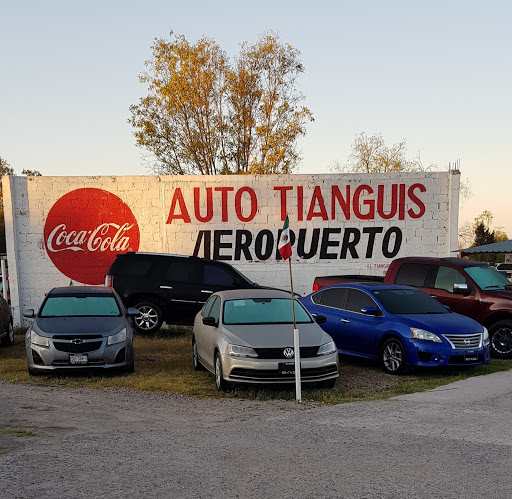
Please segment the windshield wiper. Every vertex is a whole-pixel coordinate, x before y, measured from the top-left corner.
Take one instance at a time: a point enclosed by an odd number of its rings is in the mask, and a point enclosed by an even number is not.
[[[497,290],[505,289],[505,286],[499,285],[491,285],[483,288],[484,290],[491,289],[499,289]]]

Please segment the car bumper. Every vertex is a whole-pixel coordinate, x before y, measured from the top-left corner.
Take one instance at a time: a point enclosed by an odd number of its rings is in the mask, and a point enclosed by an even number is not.
[[[106,339],[103,339],[101,347],[95,350],[91,351],[80,352],[79,355],[87,355],[87,363],[83,364],[72,364],[71,359],[76,353],[57,350],[51,341],[50,347],[44,347],[27,342],[25,348],[29,370],[44,372],[56,370],[64,370],[75,371],[91,369],[113,369],[127,367],[133,363],[133,347],[131,342],[127,341],[111,345],[106,345]]]
[[[221,358],[222,362],[224,375],[226,381],[233,382],[264,384],[272,383],[279,384],[290,384],[295,383],[295,368],[293,359],[266,359],[233,357],[225,353]],[[329,355],[301,359],[301,382],[305,383],[314,382],[320,382],[338,377],[338,353],[327,354]]]
[[[490,349],[489,342],[478,348],[464,349],[459,349],[453,348],[449,345],[432,343],[433,342],[412,341],[407,349],[407,364],[414,366],[449,366],[476,365],[489,363],[490,357]]]

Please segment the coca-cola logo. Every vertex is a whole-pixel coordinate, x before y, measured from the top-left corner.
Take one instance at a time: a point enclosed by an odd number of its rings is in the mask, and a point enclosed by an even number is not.
[[[116,254],[138,250],[140,239],[138,224],[129,207],[118,197],[109,192],[94,188],[85,188],[72,191],[60,198],[52,207],[47,217],[44,230],[44,239],[46,250],[53,263],[64,275],[77,282],[94,285],[103,283],[105,275],[114,259]]]

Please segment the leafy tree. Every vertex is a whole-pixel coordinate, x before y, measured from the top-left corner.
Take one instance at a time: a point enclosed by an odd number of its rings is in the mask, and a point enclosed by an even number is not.
[[[130,106],[132,124],[137,144],[148,151],[156,161],[150,168],[156,173],[172,174],[285,173],[291,172],[301,159],[296,147],[297,138],[306,133],[306,123],[313,120],[311,112],[300,104],[304,97],[297,89],[297,78],[303,71],[298,51],[289,45],[282,44],[277,35],[271,32],[261,37],[255,45],[242,44],[240,53],[231,65],[226,54],[215,41],[203,37],[195,44],[190,44],[183,35],[176,35],[171,31],[171,40],[156,39],[152,47],[152,58],[146,62],[147,71],[138,78],[148,86],[148,95],[140,99],[138,104]]]
[[[501,231],[495,231],[490,229],[494,217],[490,211],[486,210],[476,217],[473,224],[474,238],[473,247],[489,244],[505,240],[509,240],[507,234]],[[504,255],[496,253],[477,253],[475,254],[471,254],[471,259],[495,263],[504,261]]]

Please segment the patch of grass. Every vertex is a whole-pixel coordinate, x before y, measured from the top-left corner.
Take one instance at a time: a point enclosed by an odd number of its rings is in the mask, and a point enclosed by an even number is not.
[[[0,428],[0,435],[12,435],[18,437],[34,437],[38,436],[37,434],[31,431],[21,428],[12,429],[6,428]]]
[[[186,327],[173,327],[159,331],[155,336],[136,335],[134,340],[135,360],[135,374],[100,373],[96,372],[46,375],[32,377],[28,376],[23,341],[24,329],[20,328],[16,331],[15,343],[12,347],[0,348],[0,379],[12,382],[48,386],[83,387],[100,389],[110,387],[121,387],[141,391],[156,391],[171,392],[201,398],[240,398],[254,400],[295,400],[295,385],[234,385],[227,393],[220,393],[215,390],[213,375],[207,372],[195,372],[192,367],[191,356],[191,329]],[[474,376],[512,369],[512,360],[492,359],[489,365],[473,367],[418,369],[402,376],[395,376],[384,373],[375,363],[344,357],[340,358],[340,376],[333,390],[319,389],[302,384],[302,400],[325,404],[335,404],[354,401],[368,401],[427,390]]]

